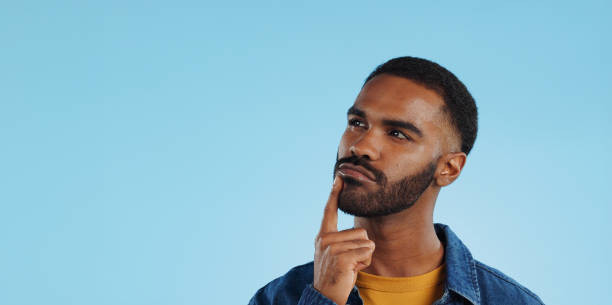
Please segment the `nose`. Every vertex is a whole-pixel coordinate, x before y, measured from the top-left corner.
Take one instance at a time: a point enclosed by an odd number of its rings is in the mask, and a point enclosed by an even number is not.
[[[351,154],[360,157],[368,158],[372,161],[378,160],[380,157],[380,147],[379,143],[377,143],[373,128],[363,133],[354,141],[350,147]]]

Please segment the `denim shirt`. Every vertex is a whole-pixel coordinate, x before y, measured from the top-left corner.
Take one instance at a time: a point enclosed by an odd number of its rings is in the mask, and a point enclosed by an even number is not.
[[[434,227],[438,237],[445,247],[445,259],[447,274],[444,291],[442,297],[433,303],[434,305],[451,304],[496,305],[543,304],[540,298],[528,289],[501,272],[474,259],[468,249],[447,225],[435,223]],[[333,301],[323,295],[313,288],[313,261],[302,265],[294,267],[281,277],[277,278],[258,290],[249,302],[249,305],[289,304],[308,305],[336,305]],[[358,288],[354,286],[347,301],[347,305],[364,305],[359,293]]]

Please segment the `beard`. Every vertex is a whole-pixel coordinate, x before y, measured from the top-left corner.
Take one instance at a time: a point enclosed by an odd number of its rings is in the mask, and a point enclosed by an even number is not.
[[[408,176],[397,182],[389,183],[385,175],[371,166],[362,159],[353,156],[343,159],[340,163],[337,159],[334,171],[334,178],[340,164],[348,162],[362,166],[373,173],[376,178],[375,182],[381,187],[377,191],[365,193],[355,189],[363,183],[350,177],[343,177],[344,182],[344,186],[338,198],[338,208],[342,211],[350,215],[369,218],[389,215],[400,212],[413,206],[423,193],[429,186],[433,180],[437,162],[433,161],[428,164],[419,172],[413,175]]]

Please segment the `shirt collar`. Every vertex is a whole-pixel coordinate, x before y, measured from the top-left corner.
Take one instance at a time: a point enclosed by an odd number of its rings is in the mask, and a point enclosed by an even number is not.
[[[444,224],[435,223],[434,226],[436,233],[443,244],[445,248],[445,261],[447,273],[447,289],[451,290],[469,301],[475,305],[480,305],[480,294],[477,281],[477,277],[475,261],[468,249],[448,226]]]
[[[450,290],[469,301],[474,305],[480,305],[480,294],[477,281],[477,277],[475,261],[468,249],[448,226],[444,224],[435,223],[434,227],[438,237],[445,247],[446,281],[446,289]],[[354,286],[349,296],[348,304],[363,304],[363,303],[356,286]]]

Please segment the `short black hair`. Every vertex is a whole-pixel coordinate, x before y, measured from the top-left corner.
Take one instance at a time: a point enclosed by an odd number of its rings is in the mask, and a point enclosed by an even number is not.
[[[429,89],[433,90],[441,96],[445,103],[443,111],[447,113],[451,124],[459,134],[461,142],[461,151],[468,155],[472,148],[476,138],[478,126],[477,119],[478,115],[475,101],[465,85],[452,73],[437,63],[421,58],[405,56],[392,59],[378,66],[365,80],[364,85],[373,78],[381,74],[388,74],[409,79],[418,83]]]

